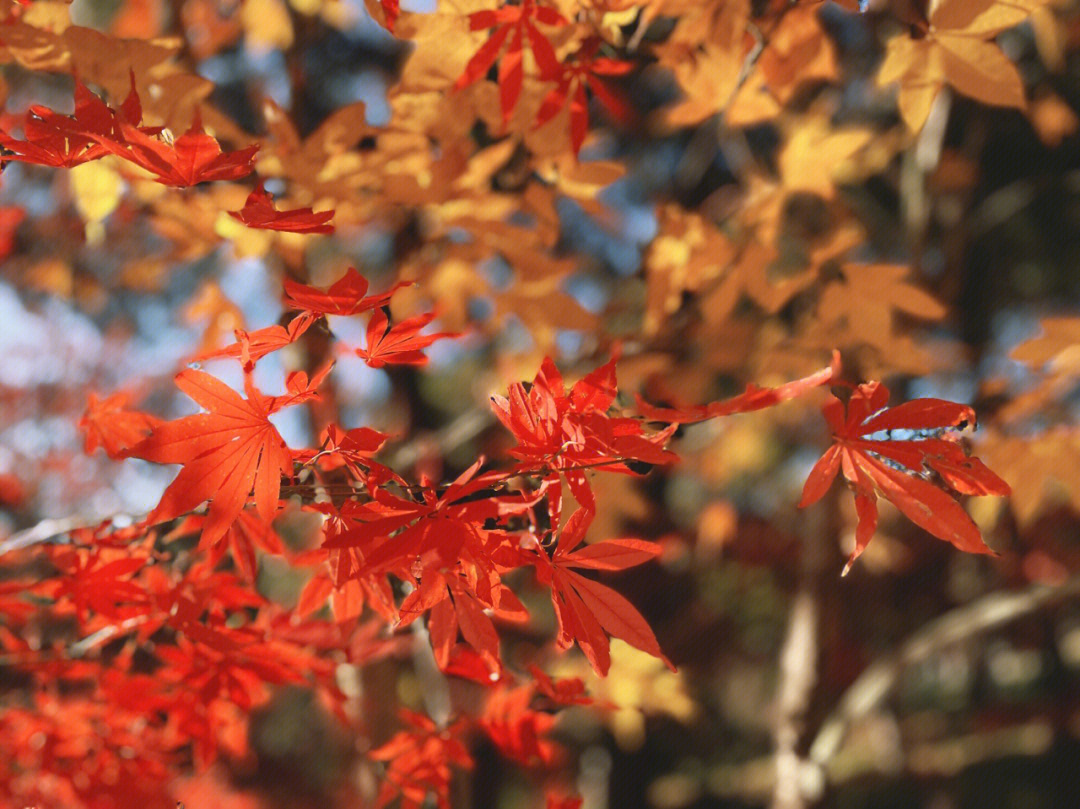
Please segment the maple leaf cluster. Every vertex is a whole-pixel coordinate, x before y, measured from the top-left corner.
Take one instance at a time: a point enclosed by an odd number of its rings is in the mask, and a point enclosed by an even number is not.
[[[494,414],[516,440],[506,466],[482,472],[482,458],[444,487],[423,477],[415,485],[375,458],[390,437],[368,427],[328,426],[318,449],[291,449],[269,419],[276,411],[314,401],[330,366],[310,378],[300,371],[288,377],[284,396],[266,396],[252,382],[258,362],[296,341],[318,321],[328,328],[332,318],[368,317],[368,347],[354,352],[374,367],[426,363],[422,349],[445,334],[421,334],[433,313],[391,324],[387,314],[395,291],[368,296],[368,281],[351,269],[326,291],[293,282],[285,284],[285,303],[298,312],[288,326],[237,333],[237,343],[213,355],[240,362],[245,396],[203,370],[184,369],[175,384],[206,411],[167,422],[127,409],[123,395],[93,400],[84,420],[90,450],[102,443],[111,455],[183,465],[144,523],[50,557],[62,575],[35,590],[72,610],[85,628],[145,639],[166,629],[176,637],[156,652],[161,668],[143,699],[170,712],[163,739],[186,738],[197,761],[210,762],[219,750],[244,751],[238,725],[247,711],[267,698],[266,684],[314,681],[336,713],[348,717],[343,696],[330,680],[331,663],[319,654],[341,644],[366,661],[392,652],[392,645],[365,648],[362,619],[368,606],[380,622],[400,630],[422,621],[438,669],[490,689],[482,715],[442,726],[419,714],[404,714],[408,727],[369,756],[388,763],[377,804],[399,797],[409,806],[420,806],[429,793],[446,805],[452,766],[468,768],[473,762],[462,740],[473,731],[486,734],[507,757],[527,766],[552,763],[558,750],[550,738],[558,705],[590,703],[579,686],[555,683],[535,667],[523,684],[506,663],[500,632],[532,618],[507,579],[515,570],[531,570],[538,585],[548,589],[557,624],[556,651],[577,645],[599,675],[610,668],[609,638],[618,638],[672,666],[647,621],[623,595],[587,574],[621,571],[654,561],[661,546],[635,537],[585,543],[598,508],[591,478],[602,472],[632,475],[678,460],[667,446],[677,425],[768,408],[838,379],[840,363],[776,388],[749,387],[740,396],[702,406],[654,407],[638,397],[639,416],[618,413],[617,355],[568,388],[555,364],[547,358],[530,384],[514,383],[505,396],[491,397]],[[914,522],[966,551],[985,552],[977,530],[958,504],[925,477],[932,474],[963,494],[1006,494],[1006,484],[947,437],[878,442],[860,436],[884,430],[934,431],[974,422],[971,408],[939,400],[917,400],[883,412],[885,388],[873,382],[854,389],[844,419],[839,400],[831,397],[824,410],[837,442],[810,473],[802,506],[818,500],[840,468],[854,486],[860,519],[856,557],[874,532],[877,493],[893,501]],[[259,553],[275,555],[311,572],[284,637],[274,631],[287,616],[261,610],[256,621],[234,627],[235,610],[261,603],[238,584],[254,577]],[[321,545],[294,556],[273,530],[285,487],[322,520]],[[164,529],[166,538],[198,532],[206,560],[173,581],[150,565],[156,534]],[[121,554],[121,536],[141,536],[142,555]],[[228,548],[241,578],[217,571]],[[562,514],[568,498],[576,504],[568,518]]]
[[[76,79],[75,86],[75,113],[69,117],[39,106],[31,107],[23,122],[24,140],[18,140],[5,133],[0,133],[0,143],[8,152],[3,159],[57,167],[69,168],[110,155],[118,157],[146,171],[163,185],[185,187],[208,181],[238,179],[252,173],[257,144],[234,152],[223,152],[216,140],[205,133],[198,115],[188,130],[170,143],[171,137],[161,137],[163,129],[141,126],[142,108],[132,73],[130,94],[115,112]]]
[[[12,161],[69,169],[110,156],[116,157],[146,172],[162,185],[183,188],[207,182],[237,180],[247,176],[255,170],[254,158],[260,147],[257,143],[229,152],[223,151],[218,141],[205,132],[197,108],[190,128],[175,139],[165,128],[142,126],[142,105],[131,73],[131,91],[117,109],[113,110],[76,78],[74,115],[67,116],[37,105],[30,107],[22,122],[24,139],[18,140],[0,128],[0,146],[6,151],[0,158],[0,165]],[[273,198],[264,189],[263,181],[259,181],[241,210],[228,213],[250,228],[317,234],[332,234],[333,211],[314,213],[311,208],[280,211],[273,206]]]

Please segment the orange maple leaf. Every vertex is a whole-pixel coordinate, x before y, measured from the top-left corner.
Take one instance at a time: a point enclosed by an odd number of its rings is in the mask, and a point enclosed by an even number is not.
[[[124,451],[146,438],[161,422],[149,414],[124,409],[131,399],[127,392],[116,392],[100,400],[92,391],[88,397],[87,408],[79,422],[79,426],[85,433],[84,453],[90,455],[100,446],[104,448],[107,455],[114,460],[123,457]]]
[[[168,521],[193,510],[208,499],[210,504],[200,543],[202,547],[209,547],[221,539],[238,518],[252,493],[256,510],[262,521],[271,522],[278,505],[281,477],[292,472],[293,454],[269,419],[270,415],[280,409],[314,397],[314,390],[305,384],[301,387],[290,385],[292,394],[276,398],[265,396],[255,388],[249,377],[245,377],[246,400],[218,379],[204,372],[188,369],[176,376],[177,387],[210,412],[188,416],[158,425],[150,436],[124,454],[160,463],[177,463],[185,465],[148,518],[150,524]]]
[[[964,95],[990,105],[1024,108],[1026,104],[1023,80],[1015,66],[992,39],[1003,31],[1021,23],[1042,3],[1036,0],[945,0],[933,9],[926,21],[916,21],[926,34],[918,39],[903,34],[890,40],[877,79],[880,87],[897,81],[900,86],[898,102],[901,115],[910,129],[918,132],[925,124],[934,101],[945,83]]]

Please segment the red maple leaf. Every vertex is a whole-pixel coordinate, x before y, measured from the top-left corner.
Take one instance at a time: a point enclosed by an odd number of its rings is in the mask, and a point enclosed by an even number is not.
[[[176,385],[209,412],[188,416],[157,426],[151,435],[124,454],[160,463],[177,463],[185,465],[148,518],[151,523],[168,521],[193,510],[207,499],[210,504],[200,543],[205,548],[220,540],[238,518],[252,493],[256,511],[263,521],[270,522],[274,517],[279,499],[281,476],[292,474],[293,454],[269,419],[270,413],[313,397],[315,392],[296,377],[288,396],[267,397],[255,388],[249,376],[245,375],[246,399],[206,372],[186,369],[176,377]]]
[[[254,171],[254,156],[259,148],[258,143],[233,152],[223,152],[217,140],[204,132],[198,110],[190,128],[172,143],[160,140],[129,124],[121,125],[123,143],[111,145],[103,141],[109,147],[109,151],[155,175],[157,181],[167,186],[186,187],[209,181],[241,179]]]
[[[571,570],[570,568],[617,571],[645,563],[659,555],[661,548],[653,543],[632,539],[607,540],[578,549],[593,518],[593,511],[580,507],[570,518],[560,534],[554,554],[549,558],[541,548],[536,554],[537,577],[543,583],[551,585],[552,600],[559,626],[556,642],[559,649],[567,649],[576,641],[597,673],[604,677],[610,666],[609,642],[606,633],[660,659],[671,669],[676,670],[663,653],[648,623],[626,598],[610,588]]]
[[[459,721],[442,730],[427,717],[404,709],[399,713],[411,729],[400,731],[384,745],[368,753],[370,759],[387,762],[385,777],[376,801],[376,809],[381,809],[400,794],[402,809],[420,809],[429,795],[433,793],[439,809],[450,809],[449,794],[451,778],[450,764],[465,768],[473,767],[473,761],[466,748],[458,737],[464,730],[464,724]]]
[[[161,422],[155,417],[145,413],[124,409],[131,399],[127,392],[116,392],[100,400],[92,391],[88,397],[87,408],[79,422],[79,427],[85,431],[84,453],[91,454],[100,446],[104,448],[107,455],[114,460],[121,459],[125,451],[145,439]]]
[[[0,473],[0,505],[18,507],[26,501],[28,494],[26,486],[16,475],[9,473]]]
[[[536,126],[541,126],[551,119],[570,101],[570,114],[569,118],[572,150],[577,156],[588,129],[588,102],[586,87],[590,90],[616,120],[626,123],[632,119],[633,112],[620,92],[608,85],[601,77],[625,75],[634,69],[633,63],[596,56],[602,43],[598,38],[591,38],[582,44],[574,59],[558,65],[557,85],[545,96],[537,115]]]
[[[290,309],[306,311],[316,314],[346,316],[356,314],[386,305],[395,291],[403,286],[411,286],[413,282],[399,282],[389,292],[365,298],[369,285],[368,280],[355,269],[350,267],[342,277],[335,282],[325,291],[295,282],[287,278],[283,282],[285,296],[284,303]]]
[[[393,32],[396,21],[400,15],[400,0],[379,0],[385,16],[387,31]]]
[[[356,621],[366,604],[379,614],[384,623],[393,623],[399,620],[392,590],[386,577],[361,575],[336,584],[334,572],[319,570],[307,583],[301,592],[295,611],[300,616],[307,615],[321,608],[329,600],[335,621],[342,624]],[[353,566],[352,549],[331,550],[328,555],[322,548],[316,552],[324,556],[329,555],[331,567],[339,569],[347,566],[341,560],[348,560],[348,568]]]
[[[449,664],[459,630],[467,643],[478,653],[490,673],[496,673],[500,670],[499,649],[499,638],[488,612],[495,616],[519,622],[528,620],[528,613],[512,591],[500,582],[491,588],[492,596],[490,603],[480,600],[468,581],[457,575],[444,575],[433,568],[424,571],[420,584],[401,604],[401,626],[405,626],[425,611],[431,610],[428,627],[436,660],[440,667],[445,669]]]
[[[228,211],[229,215],[238,220],[250,228],[312,234],[329,234],[334,232],[334,226],[328,224],[336,212],[332,210],[316,213],[310,208],[303,208],[280,211],[273,206],[274,197],[264,190],[261,179],[248,197],[243,208],[239,211]]]
[[[466,556],[483,565],[487,555],[482,546],[482,532],[479,526],[499,515],[500,504],[492,498],[471,499],[473,495],[502,478],[497,472],[476,476],[482,462],[482,457],[437,495],[430,485],[425,488],[422,501],[399,497],[384,489],[375,489],[371,503],[354,504],[347,512],[352,524],[346,529],[326,536],[324,548],[358,548],[363,555],[364,569],[373,572],[395,571],[408,578],[417,557],[423,555],[425,568],[442,569],[459,564]]]
[[[401,604],[402,625],[406,625],[416,616],[427,610],[431,610],[428,626],[436,661],[443,669],[449,663],[450,654],[457,639],[459,627],[467,643],[474,648],[490,671],[497,671],[499,666],[499,638],[492,621],[483,611],[488,607],[480,602],[455,574],[447,577],[435,570],[425,572],[419,586]]]
[[[470,30],[495,29],[489,38],[471,58],[454,86],[455,91],[460,91],[485,76],[495,62],[509,38],[509,45],[499,65],[498,79],[501,109],[504,123],[509,120],[521,94],[523,78],[523,43],[528,38],[530,50],[544,78],[555,76],[559,71],[559,62],[552,45],[537,26],[537,22],[550,26],[564,26],[568,21],[554,8],[542,5],[532,0],[522,0],[521,5],[505,5],[497,9],[482,10],[469,14]]]
[[[102,157],[118,148],[122,140],[121,127],[126,125],[141,133],[157,133],[158,129],[139,128],[142,112],[132,77],[132,89],[117,113],[77,79],[74,87],[75,110],[71,117],[38,105],[32,106],[26,114],[23,125],[25,140],[17,140],[0,130],[0,145],[11,153],[0,156],[0,162],[17,161],[47,166],[70,168]]]
[[[102,553],[74,549],[54,553],[51,560],[65,575],[41,582],[36,591],[57,599],[70,599],[80,620],[86,622],[88,609],[115,620],[127,617],[122,604],[145,604],[148,600],[146,591],[131,577],[147,563],[146,557],[132,556],[107,561]]]
[[[247,582],[254,582],[258,567],[257,550],[273,555],[284,556],[288,553],[283,541],[271,525],[247,509],[243,509],[240,513],[223,538],[209,549],[206,562],[212,567],[219,562],[228,548],[241,578]],[[171,533],[178,535],[190,534],[200,530],[205,522],[205,517],[192,516]]]
[[[389,481],[395,481],[404,486],[408,486],[407,482],[388,467],[375,461],[373,457],[390,436],[367,427],[356,428],[346,431],[331,423],[322,437],[319,449],[298,450],[295,454],[295,460],[305,465],[317,463],[319,469],[327,471],[345,467],[355,480],[368,486],[369,490]]]
[[[538,691],[557,705],[590,705],[594,703],[593,699],[587,695],[584,683],[580,678],[567,678],[559,680],[554,680],[535,664],[531,664],[527,667],[533,678]]]
[[[546,809],[581,809],[583,802],[583,798],[579,796],[573,795],[564,797],[553,793],[546,794]]]
[[[387,364],[410,365],[426,365],[429,359],[421,350],[439,339],[457,336],[451,333],[419,334],[421,330],[434,320],[436,314],[431,312],[420,315],[390,326],[388,316],[381,309],[374,312],[366,329],[367,347],[354,349],[355,353],[365,360],[366,364],[374,368],[380,368]]]
[[[845,408],[840,400],[832,395],[822,410],[833,433],[834,443],[819,459],[805,482],[800,507],[809,506],[823,496],[840,470],[854,491],[857,515],[856,546],[844,569],[845,575],[873,537],[878,517],[876,499],[880,493],[913,522],[940,539],[947,540],[961,550],[972,553],[993,553],[982,540],[979,530],[960,504],[943,487],[965,495],[1009,495],[1010,487],[977,458],[966,455],[953,431],[975,424],[975,413],[969,406],[938,399],[917,399],[885,410],[890,392],[879,382],[869,382],[855,388]],[[910,431],[915,435],[909,441],[892,438],[893,430]],[[876,433],[886,433],[886,439],[867,438]]]

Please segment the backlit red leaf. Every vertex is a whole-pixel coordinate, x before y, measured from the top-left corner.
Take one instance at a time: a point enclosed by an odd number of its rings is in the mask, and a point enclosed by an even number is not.
[[[280,211],[275,208],[272,195],[265,191],[261,180],[248,197],[243,208],[239,211],[229,211],[229,215],[251,228],[310,234],[329,234],[334,232],[334,226],[329,223],[335,214],[333,210],[316,213],[310,208],[303,208]]]

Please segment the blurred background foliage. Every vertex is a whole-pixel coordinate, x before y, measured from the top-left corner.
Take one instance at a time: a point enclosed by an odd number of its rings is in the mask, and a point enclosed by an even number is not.
[[[1014,487],[1013,500],[968,503],[997,558],[963,556],[884,508],[878,534],[849,576],[838,576],[853,543],[854,509],[838,491],[806,514],[795,511],[803,479],[828,438],[812,401],[683,429],[675,446],[684,462],[644,478],[598,479],[597,538],[634,535],[664,543],[661,563],[613,579],[647,617],[680,673],[616,641],[609,678],[597,679],[576,651],[554,661],[556,674],[581,677],[611,712],[572,708],[556,727],[568,789],[580,790],[587,809],[750,807],[776,802],[776,736],[786,648],[802,602],[812,614],[809,646],[794,652],[809,679],[797,717],[800,802],[833,808],[1034,809],[1080,803],[1080,480],[1076,345],[1080,336],[1080,7],[1068,0],[1026,5],[1023,19],[992,37],[1021,77],[1024,104],[992,106],[947,86],[934,93],[921,123],[899,108],[896,83],[876,81],[888,48],[923,40],[904,3],[796,3],[562,2],[568,14],[593,14],[609,52],[635,65],[617,84],[637,114],[617,123],[593,103],[591,131],[577,163],[564,139],[520,121],[499,129],[492,76],[456,96],[432,77],[461,68],[470,51],[465,40],[442,40],[434,3],[405,3],[395,38],[357,0],[78,0],[34,3],[22,18],[40,27],[74,24],[164,49],[164,55],[125,54],[157,66],[144,101],[155,119],[182,132],[197,103],[214,135],[235,144],[264,141],[258,170],[295,203],[337,209],[335,237],[320,239],[246,229],[221,213],[241,207],[249,188],[222,184],[177,196],[106,161],[64,172],[8,163],[0,187],[0,468],[1,530],[11,533],[50,518],[87,522],[150,510],[170,478],[168,469],[83,455],[76,425],[89,393],[134,387],[146,409],[173,414],[169,379],[196,347],[220,347],[236,328],[276,321],[283,275],[325,286],[353,263],[381,289],[400,278],[418,280],[404,307],[434,302],[444,327],[467,332],[461,341],[436,345],[423,372],[372,370],[343,355],[332,373],[332,406],[343,420],[409,436],[394,464],[445,479],[508,442],[486,413],[487,395],[527,377],[547,352],[573,373],[593,367],[621,340],[620,387],[662,400],[705,401],[821,367],[833,347],[842,350],[848,379],[886,378],[897,400],[934,395],[975,404],[982,424],[972,440],[980,455]],[[337,806],[379,776],[304,691],[283,690],[251,723],[254,758],[175,785],[187,808]],[[393,704],[424,709],[425,683],[401,655],[364,668],[361,685],[374,747],[394,732]],[[70,109],[72,78],[3,43],[4,129],[31,103]],[[455,807],[534,807],[537,785],[478,742],[476,769],[456,783]],[[508,660],[523,659],[554,631],[554,618],[522,584],[535,624],[509,635]],[[264,559],[258,586],[273,599],[293,603],[304,579]],[[319,364],[315,334],[283,359],[269,358],[259,372]],[[84,64],[83,78],[118,99],[128,73]],[[291,444],[309,442],[316,425],[296,419],[278,425]],[[284,518],[278,530],[299,548],[308,528]],[[460,15],[485,4],[449,3]]]

